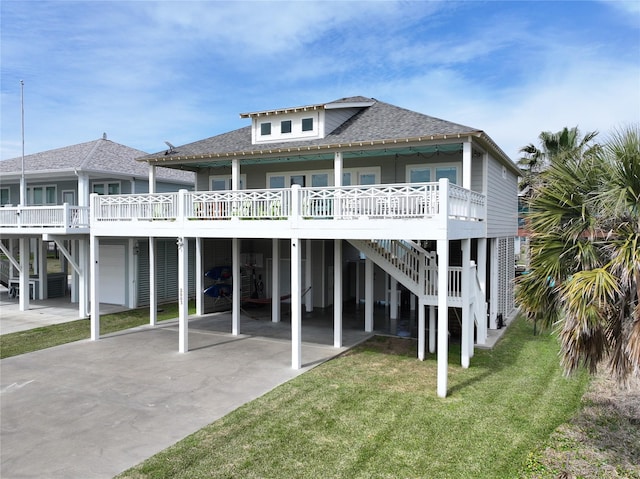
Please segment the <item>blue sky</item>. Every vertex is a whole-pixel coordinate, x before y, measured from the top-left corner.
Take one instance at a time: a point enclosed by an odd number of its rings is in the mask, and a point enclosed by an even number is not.
[[[640,121],[640,2],[607,1],[535,2],[322,1],[276,2],[64,1],[1,1],[0,159],[21,155],[20,80],[24,80],[25,154],[98,139],[105,131],[110,139],[151,153],[165,149],[165,139],[177,146],[248,125],[238,113],[326,102],[347,96],[362,95],[486,131],[514,161],[520,147],[536,141],[539,132],[577,126],[584,132],[598,130],[602,139],[614,129]]]

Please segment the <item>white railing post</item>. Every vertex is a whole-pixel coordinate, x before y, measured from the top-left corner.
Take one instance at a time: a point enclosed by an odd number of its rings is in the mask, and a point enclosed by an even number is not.
[[[301,205],[301,189],[300,185],[295,184],[291,186],[291,213],[293,225],[294,227],[298,227],[299,222],[301,213],[300,209]]]
[[[68,203],[64,203],[63,206],[63,226],[65,229],[70,227],[70,206]]]
[[[450,201],[449,194],[449,183],[447,178],[441,178],[438,183],[439,195],[438,193],[439,203],[439,209],[438,213],[442,221],[445,223],[447,222],[449,214],[449,205]]]
[[[185,217],[188,216],[186,209],[187,201],[187,195],[188,191],[184,189],[180,189],[178,193],[178,207],[176,213],[176,221],[184,221]]]
[[[98,218],[98,209],[99,197],[96,193],[92,193],[89,197],[89,223],[90,227],[94,227],[92,223]]]

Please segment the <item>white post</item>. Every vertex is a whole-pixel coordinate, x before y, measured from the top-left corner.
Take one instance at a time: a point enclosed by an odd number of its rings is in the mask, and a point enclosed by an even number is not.
[[[179,353],[187,353],[189,349],[188,342],[188,238],[184,237],[177,238],[178,252],[178,297],[179,329]]]
[[[342,346],[342,263],[342,239],[334,239],[334,322],[334,347],[338,348]]]
[[[150,163],[148,165],[148,170],[149,182],[148,189],[150,194],[156,193],[156,168],[154,164]]]
[[[418,359],[422,361],[425,357],[425,305],[424,300],[420,297],[418,300]]]
[[[88,237],[77,241],[78,249],[78,259],[79,271],[77,275],[78,283],[79,316],[84,319],[90,315],[89,305],[90,303],[90,272],[91,266],[89,246],[90,241]]]
[[[72,303],[80,302],[80,284],[79,279],[80,275],[80,271],[75,271],[72,267],[71,274],[71,287],[70,294]],[[74,261],[79,265],[80,269],[84,268],[81,260],[80,251],[83,239],[78,240],[71,240],[65,244],[70,248]],[[82,307],[79,303],[79,314],[82,319]],[[63,266],[63,272],[65,269],[63,264]]]
[[[471,177],[472,149],[472,145],[470,141],[463,142],[462,168],[462,187],[469,190],[471,189]]]
[[[272,294],[272,322],[276,323],[280,321],[281,317],[280,286],[280,241],[277,237],[272,240]]]
[[[241,297],[241,292],[240,288],[241,284],[240,255],[240,242],[239,238],[233,238],[232,241],[232,335],[240,335],[240,319]]]
[[[292,237],[291,242],[291,326],[292,348],[292,369],[300,369],[302,364],[301,359],[302,350],[301,345],[301,317],[302,313],[301,309],[301,256],[300,239]]]
[[[306,312],[313,312],[313,299],[312,276],[312,244],[310,239],[305,240],[305,286],[304,291],[306,291],[304,298],[305,308]],[[311,291],[307,289],[312,288]]]
[[[19,240],[20,264],[19,287],[19,311],[27,311],[29,308],[29,301],[30,285],[29,287],[30,271],[29,265],[30,259],[30,239],[27,237],[21,237]]]
[[[461,349],[461,364],[463,368],[468,368],[470,364],[470,358],[472,357],[473,343],[473,319],[470,306],[471,296],[470,246],[471,240],[467,238],[461,240],[462,256],[462,276],[461,280],[462,296],[462,316]]]
[[[48,296],[48,290],[47,283],[48,279],[47,256],[47,252],[45,244],[40,237],[35,240],[36,246],[35,251],[37,252],[39,285],[38,292],[38,299],[43,300]],[[65,286],[66,284],[66,277],[65,279]],[[34,290],[34,296],[36,293]]]
[[[448,293],[448,268],[449,246],[447,239],[437,240],[438,272],[438,321],[437,344],[437,395],[440,397],[446,397],[447,393],[448,369],[448,303],[447,299]]]
[[[85,207],[90,205],[90,183],[88,175],[83,173],[77,173],[78,197],[78,205],[81,206],[85,206]]]
[[[91,292],[90,309],[91,331],[91,340],[98,340],[100,336],[100,307],[99,309],[100,300],[99,287],[100,289],[99,274],[99,237],[91,236],[89,243],[90,247],[90,284]]]
[[[431,305],[429,307],[429,352],[433,354],[436,350],[436,325],[435,310],[435,306]]]
[[[232,183],[231,187],[233,191],[241,189],[240,188],[240,164],[238,159],[233,159],[232,162]]]
[[[373,298],[374,294],[374,270],[373,261],[367,257],[365,260],[365,332],[373,332],[373,306],[374,300]]]
[[[486,313],[486,276],[487,254],[487,242],[486,238],[478,238],[477,243],[477,275],[482,293],[480,309]],[[478,330],[478,344],[485,344],[487,337],[487,320],[486,315],[479,319]]]
[[[204,314],[204,296],[203,292],[204,286],[203,284],[204,278],[202,252],[202,238],[198,236],[195,240],[195,245],[196,249],[195,254],[195,283],[196,311],[196,315],[201,316]]]
[[[490,255],[489,259],[490,263],[490,282],[489,286],[490,290],[490,303],[489,326],[490,329],[497,329],[498,299],[498,292],[499,274],[500,276],[498,261],[498,242],[497,238],[490,238]]]
[[[153,237],[149,237],[149,284],[150,292],[149,290],[150,302],[150,325],[154,327],[157,323],[157,312],[158,308],[157,297],[156,263],[156,239]]]
[[[398,318],[398,303],[397,299],[398,297],[397,284],[397,280],[391,276],[390,279],[390,319],[395,320]]]

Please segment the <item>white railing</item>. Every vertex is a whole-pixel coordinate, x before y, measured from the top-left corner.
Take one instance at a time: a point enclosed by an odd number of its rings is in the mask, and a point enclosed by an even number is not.
[[[91,195],[92,213],[92,218],[102,221],[157,220],[175,220],[178,216],[178,205],[179,193],[175,192],[171,193],[139,194],[117,195]]]
[[[398,184],[358,186],[303,188],[296,185],[288,189],[219,191],[213,192],[189,192],[182,190],[177,193],[92,196],[92,219],[98,221],[203,219],[229,219],[233,218],[254,219],[326,219],[349,220],[359,218],[425,218],[444,215],[458,219],[476,221],[486,218],[486,199],[484,195],[449,184],[446,179],[436,183]]]
[[[4,207],[0,208],[0,227],[5,228],[63,228],[68,229],[89,228],[89,207],[73,206],[65,203],[64,205],[54,206],[32,206]]]

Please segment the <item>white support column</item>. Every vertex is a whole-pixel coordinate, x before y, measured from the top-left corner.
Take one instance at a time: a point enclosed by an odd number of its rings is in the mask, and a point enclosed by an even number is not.
[[[394,277],[390,276],[390,287],[389,285],[390,293],[390,320],[397,320],[398,316],[398,302],[397,297],[398,299],[397,281]]]
[[[280,321],[281,317],[280,284],[280,239],[274,238],[272,241],[272,272],[271,276],[272,280],[272,290],[271,294],[272,298],[272,322],[276,323]]]
[[[78,195],[78,206],[85,206],[85,207],[90,205],[90,183],[88,175],[84,173],[77,173]]]
[[[203,281],[204,283],[203,261],[202,254],[202,244],[203,240],[200,236],[195,239],[195,283],[196,315],[201,316],[204,314],[204,296],[203,292],[204,288]]]
[[[468,368],[470,364],[470,359],[473,354],[473,338],[474,334],[473,321],[470,305],[471,297],[471,275],[470,264],[471,260],[470,253],[470,247],[471,239],[461,239],[462,257],[462,276],[461,280],[462,296],[462,315],[461,348],[461,364],[463,368]]]
[[[179,318],[179,353],[187,353],[189,349],[188,340],[188,254],[188,238],[180,236],[177,240],[178,248],[178,308]]]
[[[151,193],[152,194],[156,192],[156,168],[154,164],[149,163],[148,173],[149,179],[149,183],[148,187],[149,193]]]
[[[35,292],[34,290],[34,295],[37,294],[39,300],[43,300],[47,298],[48,294],[48,289],[47,284],[48,280],[47,253],[45,242],[40,238],[36,238],[35,243],[35,251],[37,254],[38,270],[39,286]],[[66,284],[66,277],[65,279],[65,286]]]
[[[490,263],[490,282],[489,286],[490,290],[490,301],[489,324],[489,329],[497,329],[498,299],[499,268],[498,261],[498,242],[497,238],[490,238],[490,255],[489,259]]]
[[[100,337],[100,307],[99,309],[100,300],[99,263],[99,237],[92,236],[89,243],[90,245],[90,289],[91,293],[90,308],[91,336],[91,340],[98,340]]]
[[[431,305],[429,307],[429,352],[433,354],[436,350],[436,325],[435,310],[435,306]]]
[[[156,239],[153,237],[149,237],[149,284],[150,289],[149,293],[150,297],[150,325],[154,327],[157,323],[157,309],[158,311],[157,292],[156,267]]]
[[[233,238],[232,241],[232,335],[240,335],[240,311],[241,303],[240,299],[241,293],[240,289],[241,281],[240,274],[241,276],[240,267],[240,238]]]
[[[437,240],[438,272],[438,320],[437,343],[437,395],[440,397],[446,397],[447,393],[448,371],[448,306],[447,302],[448,290],[448,266],[449,248],[448,239]]]
[[[91,285],[90,274],[91,264],[89,246],[90,241],[88,236],[77,241],[79,271],[77,272],[78,284],[79,317],[85,318],[90,316],[90,283]]]
[[[80,281],[79,277],[81,273],[72,269],[71,274],[70,297],[72,303],[80,302]],[[66,243],[71,250],[74,261],[82,268],[82,263],[80,257],[80,252],[81,244],[83,240],[73,240]],[[82,308],[79,304],[80,317],[82,317]]]
[[[292,369],[300,369],[302,365],[301,356],[302,352],[301,343],[301,319],[302,315],[301,292],[301,248],[300,239],[292,237],[291,242],[291,324],[292,358]]]
[[[487,242],[486,238],[478,238],[477,243],[477,273],[478,279],[482,293],[482,297],[480,299],[482,312],[486,311],[485,304],[486,306],[486,276],[487,254]],[[480,317],[477,332],[477,338],[478,344],[485,344],[487,339],[487,319],[485,314],[481,319]]]
[[[342,174],[343,176],[343,159],[342,154],[339,150],[334,153],[334,186],[342,186],[343,179]]]
[[[127,250],[128,262],[127,260],[128,268],[127,277],[128,277],[126,306],[132,309],[137,306],[137,289],[136,284],[137,280],[138,266],[136,258],[138,254],[137,244],[137,240],[129,237]]]
[[[418,302],[418,359],[423,361],[425,357],[425,304],[423,299],[419,297]]]
[[[306,292],[304,297],[305,309],[308,313],[313,311],[313,297],[312,276],[312,243],[310,239],[305,240],[305,285],[304,292]],[[309,288],[312,288],[310,291]]]
[[[343,300],[342,295],[342,239],[334,239],[334,310],[334,347],[338,348],[342,347],[342,304]]]
[[[240,188],[240,164],[238,159],[233,159],[232,162],[232,183],[231,187],[233,191],[241,189]]]
[[[472,152],[472,145],[470,141],[463,142],[462,168],[462,187],[466,189],[471,189],[471,184]]]
[[[373,308],[374,298],[373,300],[374,292],[374,265],[372,260],[367,257],[365,260],[365,314],[365,332],[373,332]]]
[[[19,259],[20,263],[19,282],[19,311],[27,311],[29,308],[29,294],[30,290],[29,279],[30,267],[29,269],[30,253],[30,239],[27,237],[21,237],[19,240]]]

